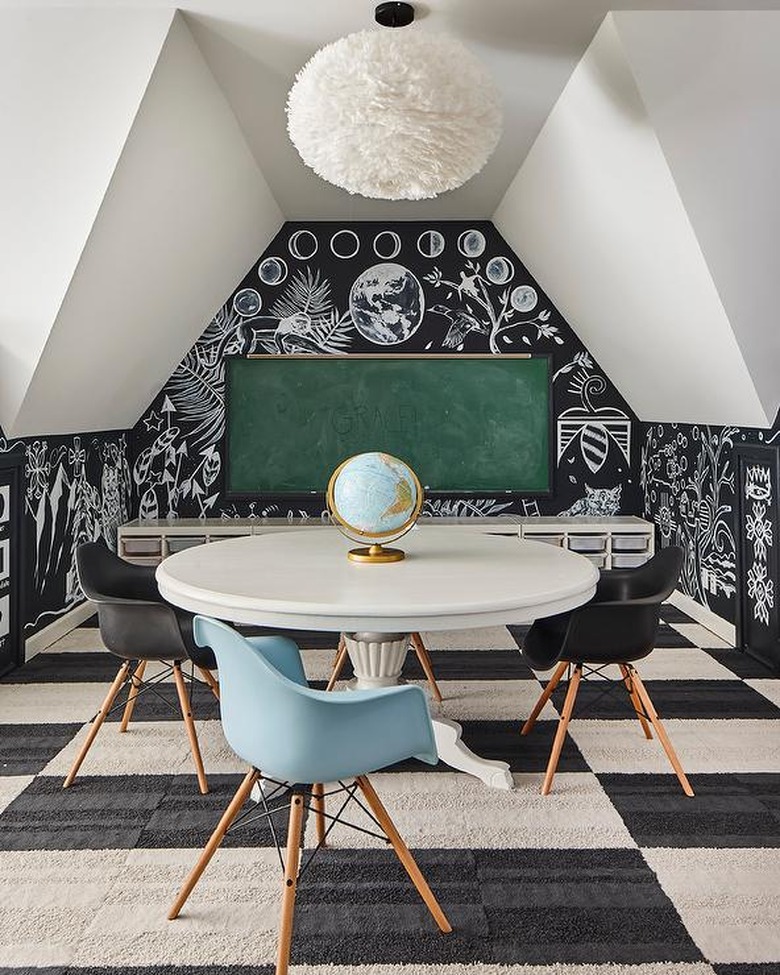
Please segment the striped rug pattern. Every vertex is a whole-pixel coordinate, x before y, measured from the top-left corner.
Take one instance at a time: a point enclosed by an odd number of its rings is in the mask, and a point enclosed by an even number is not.
[[[780,680],[669,605],[665,607],[656,650],[639,668],[697,794],[685,798],[657,741],[647,741],[622,695],[602,695],[604,681],[584,684],[550,797],[538,794],[563,696],[557,691],[528,738],[517,734],[543,686],[518,654],[525,630],[521,626],[424,635],[445,701],[431,709],[462,723],[465,741],[477,754],[509,762],[516,782],[513,792],[495,791],[463,773],[408,761],[371,777],[454,926],[452,935],[441,935],[387,846],[368,836],[338,828],[307,870],[299,889],[291,961],[298,975],[780,975]],[[193,703],[211,792],[199,795],[183,726],[169,705],[177,703],[172,682],[139,701],[129,732],[120,736],[117,713],[102,729],[73,787],[63,792],[61,782],[118,667],[93,626],[83,626],[0,682],[0,975],[159,975],[272,974],[281,877],[269,829],[257,821],[229,834],[177,921],[166,921],[167,909],[245,771],[222,738],[217,703],[199,688]],[[298,633],[312,685],[323,687],[335,652],[332,634]],[[405,676],[423,684],[413,653]],[[306,823],[305,845],[314,846],[314,823]]]

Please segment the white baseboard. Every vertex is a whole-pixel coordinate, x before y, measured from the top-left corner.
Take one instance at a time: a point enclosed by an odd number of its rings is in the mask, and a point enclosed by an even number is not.
[[[684,612],[699,623],[733,646],[736,645],[736,630],[735,625],[722,618],[689,596],[676,589],[668,601],[677,608]]]
[[[28,638],[25,642],[25,659],[28,660],[35,655],[45,649],[90,618],[96,611],[94,604],[87,600],[67,612]]]

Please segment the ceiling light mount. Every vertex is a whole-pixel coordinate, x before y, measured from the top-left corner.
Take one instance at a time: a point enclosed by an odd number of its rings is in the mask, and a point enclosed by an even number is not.
[[[414,21],[414,8],[412,4],[404,2],[384,2],[377,5],[375,9],[375,20],[382,26],[391,28],[395,28],[407,26]]]

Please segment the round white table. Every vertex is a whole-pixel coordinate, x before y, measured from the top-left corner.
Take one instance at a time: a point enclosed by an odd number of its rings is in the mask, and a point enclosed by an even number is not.
[[[406,560],[378,565],[355,563],[346,558],[352,543],[335,530],[305,529],[232,539],[188,549],[168,557],[157,569],[158,586],[165,599],[190,611],[233,622],[291,629],[323,630],[344,633],[361,687],[397,681],[399,647],[405,652],[409,632],[445,630],[527,622],[574,608],[593,597],[599,572],[586,558],[547,544],[444,527],[417,527],[402,539]],[[440,759],[452,767],[475,775],[496,788],[512,788],[512,778],[507,763],[479,758],[462,743],[460,725],[447,719],[433,718]],[[377,678],[366,673],[366,655],[361,656],[360,645],[372,647],[374,658],[395,655],[391,671]]]

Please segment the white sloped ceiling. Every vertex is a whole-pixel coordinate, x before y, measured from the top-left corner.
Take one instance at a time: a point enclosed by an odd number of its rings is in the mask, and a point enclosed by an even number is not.
[[[772,421],[780,405],[780,327],[778,323],[780,196],[778,189],[780,162],[780,15],[777,11],[662,11],[617,13],[613,16],[649,116],[755,386],[766,416]]]
[[[754,383],[642,99],[613,16],[608,16],[585,54],[494,216],[498,228],[521,255],[639,416],[645,420],[720,423],[765,426],[771,422]]]
[[[157,37],[154,71],[139,81],[136,116],[127,119],[123,145],[112,161],[110,180],[81,251],[58,309],[48,305],[48,330],[43,348],[30,355],[31,374],[19,406],[0,415],[0,423],[9,437],[131,427],[218,308],[225,294],[281,225],[282,216],[231,111],[181,16],[176,14]],[[47,331],[46,315],[40,310],[41,332]],[[91,83],[98,88],[101,77],[94,75]],[[57,103],[68,101],[59,90]],[[51,212],[58,213],[59,197]]]
[[[0,10],[0,215],[0,424],[10,435],[15,429],[20,407],[93,225],[172,20],[171,11],[149,11],[15,8]]]

